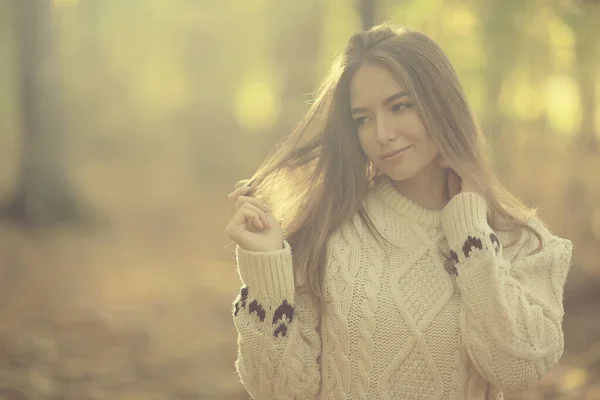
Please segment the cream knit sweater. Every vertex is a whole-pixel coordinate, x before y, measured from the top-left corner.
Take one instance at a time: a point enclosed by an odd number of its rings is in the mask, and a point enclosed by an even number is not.
[[[545,238],[545,248],[536,255],[527,255],[538,243],[524,233],[516,246],[504,249],[510,238],[494,233],[486,221],[487,205],[482,196],[472,192],[458,193],[441,211],[427,210],[398,193],[387,178],[370,191],[366,204],[369,214],[382,234],[399,248],[387,245],[388,259],[358,217],[338,230],[330,239],[326,275],[326,296],[330,301],[328,318],[321,320],[316,306],[308,296],[295,293],[292,269],[292,250],[286,241],[282,250],[260,253],[236,249],[238,270],[243,286],[233,305],[233,320],[238,333],[238,354],[235,366],[243,384],[254,399],[502,399],[502,391],[517,391],[539,379],[560,360],[563,350],[563,288],[571,261],[572,243],[549,232],[540,220],[530,221]],[[446,272],[440,250],[450,250],[455,262],[457,277]]]

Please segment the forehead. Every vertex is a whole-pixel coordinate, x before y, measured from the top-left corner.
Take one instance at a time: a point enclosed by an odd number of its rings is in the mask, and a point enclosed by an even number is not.
[[[351,108],[360,107],[375,107],[381,105],[384,99],[401,91],[407,91],[406,87],[402,81],[395,77],[389,69],[377,65],[365,64],[359,68],[353,77],[350,83],[350,100]]]

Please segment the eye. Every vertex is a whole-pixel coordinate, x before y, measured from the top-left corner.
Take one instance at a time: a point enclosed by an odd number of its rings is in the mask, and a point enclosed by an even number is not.
[[[354,119],[354,124],[356,127],[360,127],[362,125],[366,122],[366,118],[365,116],[361,116]]]
[[[403,110],[412,106],[412,104],[410,103],[397,103],[392,106],[392,111],[394,112],[398,112]]]

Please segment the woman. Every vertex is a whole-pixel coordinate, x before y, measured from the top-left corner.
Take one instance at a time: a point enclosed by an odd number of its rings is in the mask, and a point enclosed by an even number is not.
[[[563,288],[571,260],[572,242],[552,234],[530,209],[508,192],[494,175],[487,144],[474,119],[454,69],[440,48],[426,35],[409,29],[385,25],[353,35],[302,122],[269,156],[249,182],[229,194],[235,212],[225,230],[236,243],[237,266],[243,285],[232,312],[238,335],[238,357],[235,365],[244,386],[255,399],[501,399],[503,391],[518,391],[538,380],[559,361],[563,351]]]

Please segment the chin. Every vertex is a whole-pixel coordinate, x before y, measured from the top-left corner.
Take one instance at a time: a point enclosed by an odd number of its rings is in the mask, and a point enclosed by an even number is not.
[[[390,171],[388,172],[382,171],[383,174],[387,176],[391,180],[399,182],[400,181],[404,181],[408,180],[414,176],[414,174],[403,172],[398,172]]]

